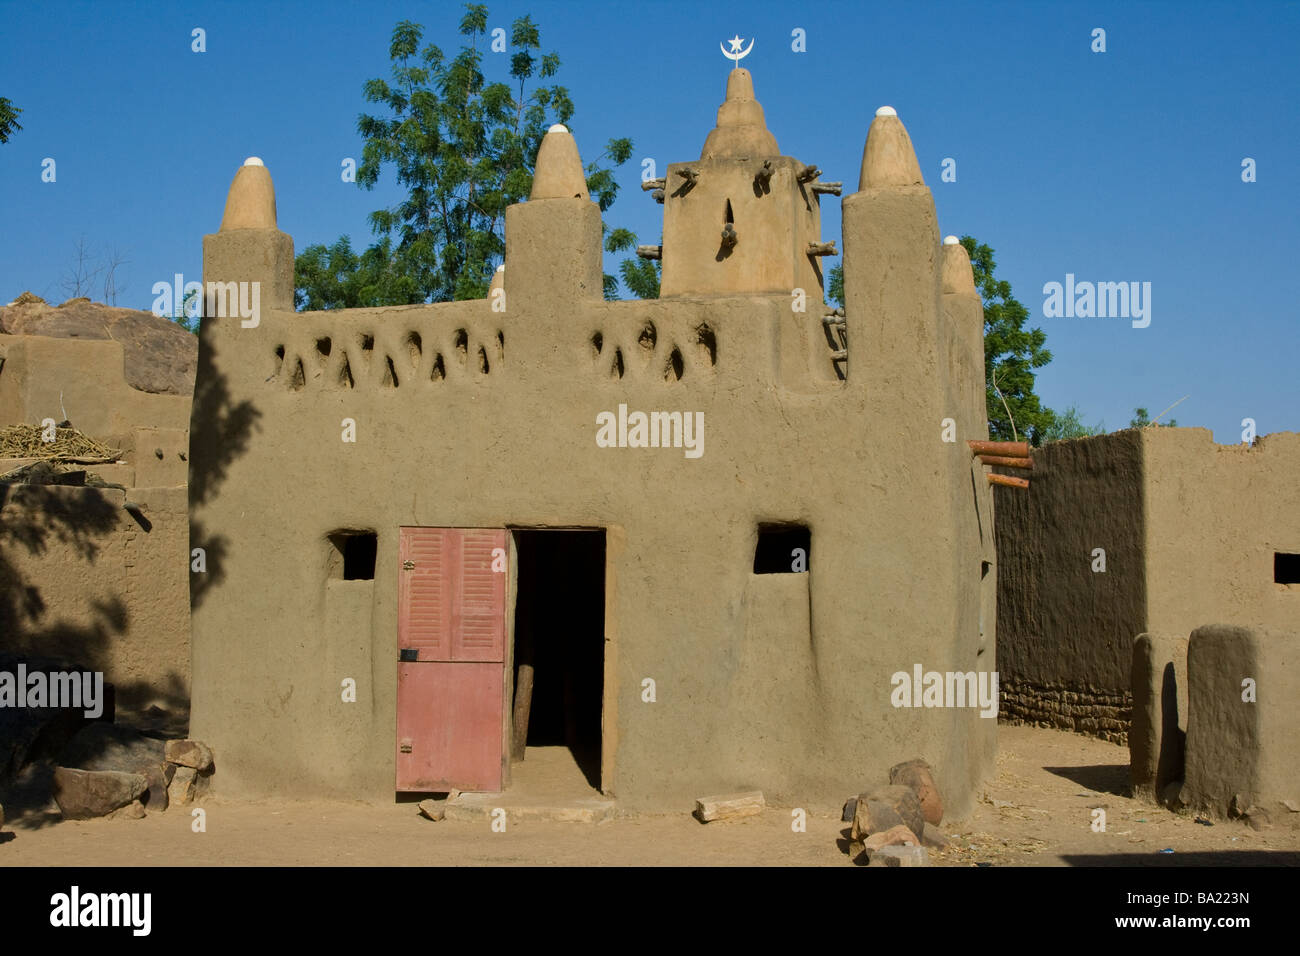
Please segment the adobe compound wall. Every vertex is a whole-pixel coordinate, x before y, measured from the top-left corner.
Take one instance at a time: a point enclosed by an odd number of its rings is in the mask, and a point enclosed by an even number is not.
[[[77,429],[121,452],[119,462],[82,466],[114,487],[0,484],[0,633],[8,657],[56,662],[103,672],[105,680],[115,685],[117,704],[132,707],[158,701],[183,710],[188,704],[190,668],[189,612],[188,429],[190,395],[148,393],[132,387],[125,378],[123,345],[117,341],[0,333],[0,426],[74,418]],[[0,459],[0,475],[30,463],[34,459]]]
[[[1300,491],[1293,478],[1300,470],[1300,435],[1285,432],[1261,437],[1252,445],[1216,445],[1207,429],[1160,427],[1055,443],[1034,450],[1034,477],[1028,492],[1002,490],[997,494],[1001,655],[1005,717],[1089,732],[1120,742],[1126,739],[1133,706],[1133,639],[1147,631],[1165,641],[1185,640],[1199,626],[1216,623],[1293,630],[1300,617],[1300,587],[1274,583],[1274,553],[1300,553]],[[1141,680],[1163,680],[1163,666],[1154,666]],[[1105,551],[1102,572],[1096,548]],[[1145,689],[1140,707],[1150,706]],[[1168,653],[1151,652],[1167,663]]]

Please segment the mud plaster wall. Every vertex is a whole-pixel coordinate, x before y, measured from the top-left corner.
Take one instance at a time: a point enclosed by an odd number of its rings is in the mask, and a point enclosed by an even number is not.
[[[1080,730],[1123,743],[1131,717],[1129,682],[1132,640],[1147,628],[1145,537],[1141,496],[1143,465],[1141,432],[1130,430],[1095,438],[1051,443],[1035,450],[1029,489],[996,489],[997,522],[999,641],[1004,720]],[[1093,572],[1094,550],[1105,550],[1106,572]]]
[[[157,700],[173,708],[187,705],[190,675],[188,504],[186,488],[190,397],[144,393],[125,383],[121,345],[111,341],[81,341],[39,336],[0,336],[0,424],[37,423],[46,418],[62,421],[64,410],[80,430],[120,450],[125,463],[86,467],[106,480],[129,490],[57,486],[0,485],[0,632],[7,652],[101,671],[116,686],[117,704],[131,707]],[[30,461],[26,459],[0,462],[0,474]],[[143,518],[133,517],[123,506],[129,499]]]
[[[613,303],[600,300],[600,219],[584,200],[540,200],[511,208],[507,221],[506,311],[493,313],[487,301],[294,315],[283,296],[248,330],[229,318],[204,320],[194,416],[191,491],[197,545],[219,539],[222,557],[193,612],[193,732],[220,754],[222,793],[392,799],[397,645],[397,529],[401,526],[582,526],[607,528],[605,789],[631,807],[680,806],[705,792],[758,786],[776,803],[834,805],[912,755],[931,761],[952,817],[968,811],[976,785],[991,772],[996,724],[973,709],[893,709],[890,676],[898,670],[994,670],[994,638],[988,593],[981,638],[981,561],[991,557],[991,492],[964,444],[940,441],[940,419],[956,417],[962,438],[986,435],[982,394],[969,379],[983,360],[946,354],[972,335],[952,322],[972,312],[939,291],[939,233],[929,190],[867,190],[844,200],[844,238],[850,353],[845,384],[809,375],[820,309],[792,315],[789,294],[705,296]],[[704,412],[704,455],[688,460],[681,449],[597,448],[596,415],[622,403],[630,410]],[[205,280],[280,283],[293,266],[281,232],[239,229],[205,238]],[[811,528],[811,573],[797,576],[752,574],[758,524],[800,521]],[[379,536],[374,583],[329,581],[326,536],[337,529],[371,529]],[[357,703],[341,702],[340,683],[356,678]],[[657,703],[641,702],[641,680],[657,681]],[[340,441],[343,418],[356,421],[357,443]],[[965,368],[967,381],[948,381],[951,368]]]
[[[1255,445],[1216,445],[1208,429],[1176,428],[1144,431],[1149,616],[1153,628],[1165,633],[1187,635],[1197,627],[1212,624],[1300,632],[1300,585],[1274,584],[1274,552],[1300,552],[1300,433],[1276,433],[1259,437]]]
[[[130,387],[123,376],[123,347],[115,341],[91,341],[28,335],[0,335],[0,424],[37,423],[48,417],[60,422],[67,418],[82,432],[99,439],[125,435],[139,426],[189,430],[190,400],[188,396],[151,394]]]
[[[1261,437],[1254,447],[1215,445],[1208,429],[1151,428],[1049,445],[1034,451],[1035,466],[1029,492],[1001,488],[997,493],[1003,674],[1005,716],[1085,731],[1120,741],[1132,712],[1129,682],[1133,640],[1143,630],[1184,637],[1206,623],[1295,630],[1300,617],[1300,587],[1273,583],[1274,551],[1300,553],[1300,494],[1293,477],[1300,472],[1300,436],[1285,432]],[[1102,575],[1091,572],[1091,549],[1105,547],[1108,571]]]

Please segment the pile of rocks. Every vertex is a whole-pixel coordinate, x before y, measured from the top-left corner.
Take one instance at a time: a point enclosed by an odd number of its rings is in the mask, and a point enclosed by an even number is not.
[[[949,843],[937,827],[943,816],[942,800],[930,767],[924,760],[914,759],[894,766],[889,773],[890,784],[862,793],[846,802],[842,819],[846,822],[852,821],[850,856],[856,863],[866,862],[869,866],[928,866],[930,861],[926,847],[941,848]]]
[[[201,742],[190,740],[163,740],[144,736],[133,729],[97,722],[76,735],[60,756],[60,765],[54,769],[53,794],[64,819],[87,819],[97,817],[143,818],[148,811],[165,811],[169,805],[188,805],[207,790],[215,770],[212,751]]]

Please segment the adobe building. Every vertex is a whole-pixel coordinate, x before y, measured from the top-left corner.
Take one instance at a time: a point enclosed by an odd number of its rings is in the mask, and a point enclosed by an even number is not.
[[[116,703],[129,709],[157,702],[182,713],[188,706],[190,669],[189,616],[190,597],[188,495],[186,491],[189,417],[197,347],[195,337],[174,323],[151,314],[73,299],[56,308],[27,293],[0,310],[0,426],[49,424],[51,438],[65,433],[55,427],[67,419],[81,432],[119,454],[111,460],[70,463],[56,482],[30,480],[28,467],[49,457],[0,457],[0,668],[8,669],[15,661],[41,662],[100,671],[115,688]]]
[[[704,793],[759,788],[777,805],[835,805],[906,758],[930,761],[951,817],[969,811],[978,784],[993,772],[996,723],[970,707],[894,707],[892,674],[996,671],[992,492],[963,438],[986,438],[981,304],[964,249],[940,238],[934,205],[901,120],[882,107],[867,133],[858,191],[843,200],[845,315],[826,315],[822,288],[819,171],[781,153],[744,69],[735,69],[699,160],[669,166],[663,196],[662,299],[610,302],[602,298],[601,216],[587,192],[575,137],[552,126],[538,153],[531,199],[507,210],[505,268],[488,299],[417,306],[294,313],[292,239],[277,229],[271,176],[257,160],[237,171],[220,231],[203,239],[206,282],[260,284],[260,316],[204,318],[191,440],[191,504],[196,525],[225,544],[193,613],[193,735],[214,748],[219,793],[392,800],[396,791],[510,790],[512,766],[535,745],[568,745],[593,787],[630,808],[681,807]]]
[[[1157,427],[1054,443],[1035,449],[1032,485],[1028,491],[1000,490],[997,496],[999,650],[1004,717],[1083,731],[1123,743],[1132,724],[1145,738],[1152,720],[1132,710],[1151,706],[1153,681],[1164,684],[1166,663],[1178,670],[1167,678],[1181,693],[1178,724],[1186,731],[1187,645],[1193,630],[1212,625],[1300,634],[1300,492],[1294,477],[1300,470],[1300,435],[1291,432],[1261,436],[1251,445],[1217,445],[1208,429]],[[1157,746],[1130,741],[1141,749],[1139,779],[1154,779]],[[1135,639],[1146,634],[1142,658],[1157,662],[1133,677]]]

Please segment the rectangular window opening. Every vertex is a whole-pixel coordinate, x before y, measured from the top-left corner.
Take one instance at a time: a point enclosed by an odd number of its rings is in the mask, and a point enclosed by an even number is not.
[[[1300,553],[1293,553],[1275,552],[1274,559],[1274,582],[1281,584],[1300,584]]]
[[[327,569],[329,578],[347,580],[374,580],[377,549],[377,536],[374,531],[362,530],[340,530],[327,536],[331,546]]]
[[[810,530],[807,526],[788,524],[767,524],[759,526],[757,544],[754,557],[753,574],[804,573],[810,569]]]

